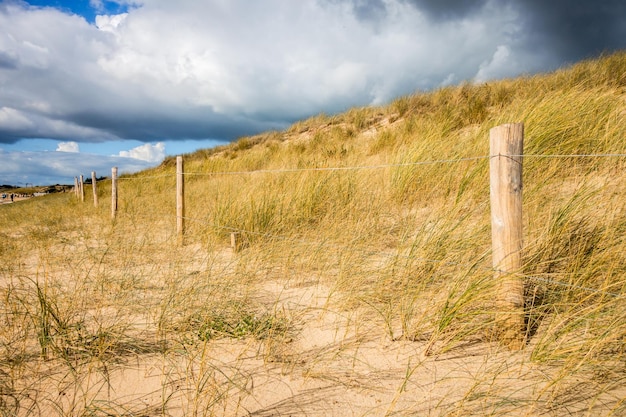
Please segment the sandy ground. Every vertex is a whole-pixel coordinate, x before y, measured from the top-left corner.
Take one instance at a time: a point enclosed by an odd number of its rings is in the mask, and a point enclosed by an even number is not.
[[[443,415],[460,410],[481,415],[506,410],[506,415],[533,415],[532,406],[515,404],[515,396],[523,397],[525,393],[524,382],[535,383],[542,379],[524,360],[524,354],[497,353],[488,345],[476,344],[442,357],[423,357],[424,343],[391,341],[381,334],[377,323],[362,323],[357,315],[334,311],[327,306],[328,289],[318,285],[286,289],[279,281],[267,284],[267,297],[280,292],[280,308],[299,312],[302,326],[294,340],[272,346],[259,341],[223,339],[193,347],[184,355],[140,355],[126,364],[109,369],[107,375],[95,373],[84,390],[63,389],[64,380],[47,383],[55,387],[49,394],[58,391],[57,398],[49,398],[70,410],[87,398],[92,403],[108,404],[119,412],[115,405],[124,402],[124,407],[141,416],[171,415],[278,416],[367,416],[404,415]],[[509,404],[490,404],[490,392],[495,396],[507,396]],[[474,402],[474,396],[484,396],[484,404]],[[462,406],[463,401],[469,401],[467,408]]]
[[[625,387],[616,387],[611,393],[595,397],[595,387],[584,379],[568,382],[563,390],[553,390],[554,370],[531,361],[532,344],[521,352],[510,352],[494,344],[481,341],[469,341],[443,354],[424,354],[429,341],[391,340],[381,320],[358,309],[346,311],[339,308],[328,282],[313,278],[286,279],[261,282],[255,292],[256,301],[267,305],[293,319],[294,328],[285,338],[270,338],[266,340],[225,338],[182,345],[171,342],[166,350],[159,349],[160,340],[153,330],[146,329],[144,350],[107,363],[84,363],[70,372],[51,361],[40,361],[36,372],[22,374],[15,392],[26,390],[30,393],[21,400],[21,415],[55,416],[60,415],[199,416],[462,416],[610,415],[612,409],[624,411]],[[222,256],[234,266],[236,254],[226,251]],[[0,405],[10,405],[12,396],[5,396]]]

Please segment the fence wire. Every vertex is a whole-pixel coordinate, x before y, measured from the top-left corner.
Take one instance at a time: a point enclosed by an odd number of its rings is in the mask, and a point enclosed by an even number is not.
[[[501,155],[487,155],[450,159],[446,159],[390,164],[336,167],[269,169],[242,171],[192,172],[183,172],[183,176],[207,176],[230,175],[271,174],[310,172],[323,172],[361,170],[368,170],[409,167],[486,160],[496,157]],[[331,244],[327,242],[309,241],[288,236],[251,231],[226,225],[217,225],[209,223],[205,220],[191,217],[182,217],[187,221],[203,224],[212,228],[247,235],[257,236],[268,239],[283,240],[304,245],[329,247],[336,250],[358,251],[366,256],[384,256],[380,251],[366,251],[343,245]],[[621,299],[626,298],[624,294],[601,290],[532,275],[516,274],[530,281],[539,282],[544,284],[570,288],[594,294],[602,294]],[[538,154],[506,155],[510,157],[521,158],[553,159],[578,158],[626,158],[626,153],[604,153],[602,154]],[[445,260],[423,258],[397,253],[384,255],[388,258],[398,258],[455,267],[477,268],[494,273],[498,271],[494,268],[479,266],[475,263],[470,264]],[[116,179],[129,181],[136,180],[141,181],[149,179],[171,178],[173,174],[163,174],[146,177],[120,177]],[[170,218],[170,216],[159,216]]]
[[[488,159],[490,156],[478,156],[476,157],[472,157],[453,159],[448,159],[392,164],[385,164],[358,166],[332,167],[300,168],[272,169],[261,170],[241,171],[223,171],[207,173],[191,172],[182,173],[183,175],[192,176],[234,175],[252,174],[261,173],[286,173],[309,172],[339,171],[360,170],[368,170],[416,166],[440,164],[443,163],[453,163],[465,161],[472,161],[484,159]]]
[[[282,240],[309,246],[323,246],[330,249],[358,252],[367,257],[376,256],[380,256],[389,259],[403,259],[446,266],[459,267],[463,267],[469,269],[479,269],[489,273],[504,272],[492,267],[481,266],[476,263],[465,263],[446,260],[434,259],[419,257],[397,253],[384,254],[380,251],[368,251],[344,245],[334,244],[330,244],[326,242],[312,241],[280,235],[257,232],[247,230],[229,226],[211,224],[201,219],[184,217],[185,220],[203,224],[218,229],[225,230],[236,233],[253,235],[265,238]],[[621,299],[626,298],[626,295],[597,289],[545,278],[527,274],[514,274],[529,281],[540,282],[546,284],[580,290],[592,294],[602,294]]]
[[[502,155],[486,155],[451,159],[447,159],[390,164],[367,165],[361,166],[331,167],[299,168],[270,169],[243,171],[219,171],[206,173],[200,172],[182,172],[186,176],[206,176],[229,175],[244,175],[248,174],[281,173],[313,172],[336,171],[361,170],[366,170],[407,167],[451,163],[492,159]],[[543,158],[547,159],[552,158],[626,158],[626,154],[615,153],[609,154],[566,154],[542,155],[538,154],[508,155],[508,157],[522,158]]]
[[[446,159],[390,164],[367,165],[359,166],[331,167],[297,168],[268,169],[244,171],[227,171],[205,172],[183,172],[183,176],[206,176],[229,175],[245,175],[249,174],[282,173],[314,172],[335,171],[366,170],[419,166],[470,161],[487,160],[501,155],[486,155],[451,159]],[[626,158],[626,154],[620,153],[610,153],[608,154],[532,154],[506,155],[509,157],[522,158],[541,158],[545,159],[556,158]],[[131,177],[121,176],[117,177],[117,181],[142,181],[148,179],[171,178],[173,174],[163,174],[159,175],[140,177]]]
[[[142,177],[117,177],[117,180],[122,181],[130,181],[135,180],[142,181],[148,179],[169,178],[173,177],[172,176],[171,174],[164,174],[160,175]]]

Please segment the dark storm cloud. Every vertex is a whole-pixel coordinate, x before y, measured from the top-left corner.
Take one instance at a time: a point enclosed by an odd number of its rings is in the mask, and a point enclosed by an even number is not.
[[[170,138],[193,139],[203,139],[209,137],[216,137],[228,140],[232,140],[242,136],[269,130],[285,128],[286,124],[275,121],[266,122],[233,116],[217,115],[208,111],[202,112],[195,109],[188,109],[185,115],[177,115],[165,112],[161,113],[130,113],[78,112],[67,116],[66,119],[77,125],[106,132],[120,138],[131,138],[146,142],[162,140]]]
[[[625,48],[626,44],[626,1],[619,0],[584,1],[560,0],[526,0],[514,2],[522,13],[522,18],[528,34],[529,41],[528,48],[543,48],[557,54],[560,61],[574,61]]]
[[[413,5],[428,16],[430,18],[438,21],[462,18],[480,10],[488,0],[404,0]]]
[[[517,39],[524,50],[542,50],[554,54],[553,61],[558,63],[571,62],[598,55],[604,52],[612,52],[626,47],[626,0],[603,0],[599,1],[581,0],[502,0],[489,2],[488,0],[404,0],[435,21],[449,21],[469,17],[481,10],[487,5],[504,7],[511,6],[518,11],[520,21],[524,28],[523,39]]]

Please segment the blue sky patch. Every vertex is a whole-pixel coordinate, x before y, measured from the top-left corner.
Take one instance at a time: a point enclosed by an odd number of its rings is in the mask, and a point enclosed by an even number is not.
[[[112,1],[104,0],[100,2],[101,7],[94,7],[91,5],[89,0],[29,0],[26,2],[32,6],[43,7],[50,7],[55,8],[65,13],[83,16],[89,23],[94,23],[97,15],[107,14],[108,15],[112,15],[124,13],[128,11],[128,6]]]

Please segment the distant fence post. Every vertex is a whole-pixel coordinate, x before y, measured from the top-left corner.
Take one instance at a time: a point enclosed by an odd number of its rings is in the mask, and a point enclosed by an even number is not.
[[[93,198],[94,203],[94,207],[98,208],[98,197],[97,190],[96,177],[96,173],[97,172],[93,171],[91,173],[92,184]]]
[[[232,250],[236,253],[240,250],[241,244],[239,237],[239,233],[233,231],[230,235],[231,241],[231,246]]]
[[[85,195],[84,190],[84,177],[82,174],[80,175],[79,188],[81,202],[84,202]]]
[[[111,186],[112,194],[112,198],[111,213],[112,219],[115,219],[118,206],[118,200],[117,179],[118,167],[113,167],[112,170],[112,188]]]
[[[498,289],[497,302],[496,331],[501,342],[513,350],[521,349],[525,341],[524,306],[524,281],[518,274],[522,269],[522,163],[524,128],[523,123],[513,123],[495,127],[490,130],[490,188],[493,266]]]
[[[177,234],[179,242],[182,243],[184,234],[184,220],[185,210],[184,203],[184,164],[182,156],[177,156],[176,161],[177,165],[176,176],[176,202]]]

